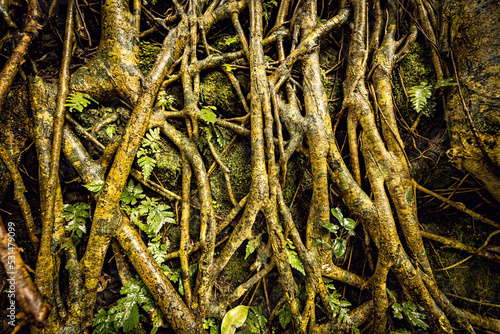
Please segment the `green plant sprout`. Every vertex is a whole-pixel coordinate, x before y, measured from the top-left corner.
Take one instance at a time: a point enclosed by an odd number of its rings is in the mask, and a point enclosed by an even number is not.
[[[140,316],[139,307],[141,307],[146,313],[150,315],[153,327],[150,334],[155,334],[159,328],[164,326],[164,321],[160,311],[157,306],[152,296],[147,288],[140,278],[136,277],[129,282],[120,290],[120,294],[126,296],[118,300],[118,302],[108,310],[101,309],[94,315],[93,324],[96,328],[94,329],[93,334],[100,334],[121,333],[120,328],[123,328],[123,332],[136,332],[140,329],[139,324]]]
[[[66,220],[67,224],[65,227],[65,229],[70,235],[75,245],[79,243],[83,234],[86,233],[86,219],[90,218],[89,209],[89,205],[85,203],[79,203],[75,204],[64,204],[63,209],[62,217]]]
[[[143,175],[144,179],[147,180],[151,174],[157,163],[156,159],[152,158],[150,155],[154,154],[160,151],[159,145],[160,139],[160,132],[159,128],[155,128],[149,130],[149,131],[142,140],[141,146],[138,150],[136,155],[138,159],[137,162],[141,168]]]
[[[163,110],[172,109],[173,104],[175,103],[175,97],[172,95],[167,95],[167,94],[164,90],[160,90],[157,96],[156,104],[156,108],[157,107],[161,108]]]
[[[417,113],[421,113],[428,117],[432,117],[432,111],[433,107],[430,102],[434,91],[441,87],[452,86],[457,84],[454,83],[452,78],[448,78],[438,82],[434,85],[423,82],[419,85],[411,87],[408,91],[409,98],[413,108]]]
[[[396,298],[394,294],[391,290],[387,289],[386,290],[393,302],[392,306],[394,317],[398,319],[403,319],[403,314],[409,320],[414,327],[419,327],[425,330],[429,328],[429,325],[424,322],[426,315],[420,311],[424,311],[423,307],[417,305],[410,301],[406,301],[401,304],[397,302]]]
[[[208,124],[214,124],[216,120],[217,116],[216,115],[213,111],[217,110],[218,109],[214,106],[205,106],[200,110],[201,116],[201,118]]]
[[[68,107],[70,112],[76,111],[81,112],[82,112],[84,108],[85,108],[93,102],[97,104],[99,104],[98,102],[89,95],[85,93],[78,92],[73,94],[68,94],[65,105],[63,106]]]
[[[341,226],[346,230],[349,236],[354,236],[355,234],[354,230],[356,225],[356,223],[353,219],[344,217],[340,208],[332,208],[331,211],[332,215],[336,218],[340,225],[329,223],[324,224],[323,227],[336,235],[333,245],[328,245],[333,249],[335,257],[339,258],[345,254],[347,247],[347,241],[343,238],[337,235],[339,231]],[[318,245],[326,242],[319,238],[314,241]]]

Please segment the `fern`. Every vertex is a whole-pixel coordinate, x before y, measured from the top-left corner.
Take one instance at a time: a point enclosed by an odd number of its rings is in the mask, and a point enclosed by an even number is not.
[[[80,203],[76,204],[65,204],[63,207],[64,211],[61,216],[66,220],[67,224],[64,229],[70,234],[75,244],[75,245],[79,243],[83,233],[86,233],[86,228],[85,224],[87,218],[90,218],[90,214],[88,213],[89,205],[85,203]]]
[[[91,192],[96,194],[100,194],[104,186],[104,181],[100,180],[96,181],[95,181],[88,184],[82,185]]]
[[[155,129],[150,129],[149,131],[142,140],[141,146],[144,148],[149,148],[151,152],[152,153],[156,153],[160,150],[159,146],[160,138],[160,129],[158,128],[153,128]]]
[[[290,311],[289,306],[286,302],[276,313],[276,314],[283,329],[286,329],[291,320],[291,315]]]
[[[144,283],[137,277],[128,282],[119,293],[126,296],[118,300],[117,304],[111,307],[107,312],[102,309],[94,316],[93,325],[96,327],[92,334],[97,334],[120,333],[120,328],[123,328],[123,332],[136,332],[139,328],[139,321],[140,317],[139,308],[140,307],[151,316],[153,324],[153,330],[150,332],[155,334],[159,327],[162,327],[164,322],[154,300]]]
[[[157,235],[159,236],[154,237],[148,244],[148,250],[153,257],[157,264],[160,265],[164,262],[168,253],[169,244],[165,243],[161,243],[161,236]]]
[[[421,82],[420,86],[415,86],[409,89],[408,93],[413,107],[418,114],[427,106],[427,100],[431,97],[432,93],[432,85],[430,85],[425,82]]]
[[[176,224],[176,221],[172,218],[176,215],[170,211],[170,206],[162,203],[159,203],[157,198],[146,197],[146,199],[142,200],[140,204],[136,209],[132,210],[131,219],[142,231],[146,233],[149,238],[155,238],[163,226],[167,223]],[[146,225],[138,218],[146,216]]]
[[[291,240],[287,239],[286,242],[287,245],[286,250],[287,259],[289,263],[292,267],[300,272],[305,276],[306,275],[304,267],[296,251],[294,250],[295,248]]]
[[[137,160],[139,166],[141,167],[143,174],[144,179],[147,180],[151,174],[153,170],[156,165],[156,161],[155,159],[148,156],[144,155]]]
[[[334,318],[337,317],[337,322],[342,323],[353,324],[352,320],[348,314],[351,303],[346,300],[341,300],[342,295],[337,291],[334,285],[332,280],[324,277],[323,280],[324,280],[326,289],[332,292],[329,292],[328,303],[332,312],[332,315]],[[352,332],[355,332],[359,330],[353,326],[352,328]]]
[[[129,180],[129,182],[124,189],[121,196],[121,201],[126,204],[135,205],[138,201],[139,200],[144,198],[143,190],[141,185],[139,182],[136,186],[133,181],[134,180]]]
[[[142,170],[144,179],[147,180],[156,166],[157,161],[149,155],[159,152],[160,150],[159,144],[160,140],[160,132],[159,128],[155,128],[149,130],[149,131],[142,140],[141,146],[138,150],[136,155],[138,159],[137,162]]]
[[[246,328],[239,333],[244,334],[256,334],[265,333],[266,326],[267,324],[267,320],[263,314],[260,307],[250,306],[250,311],[245,321]]]
[[[167,93],[163,90],[162,90],[158,93],[157,97],[156,106],[162,109],[163,110],[171,109],[175,101],[175,97],[172,95],[167,95]]]
[[[434,86],[422,81],[420,85],[411,87],[408,92],[412,105],[414,109],[417,113],[422,113],[428,117],[432,116],[432,111],[435,107],[435,103],[431,99],[433,91],[441,87],[452,86],[457,84],[453,82],[453,78],[447,78],[437,82]]]
[[[86,108],[92,102],[93,102],[97,104],[99,103],[89,95],[84,93],[83,93],[78,92],[73,94],[69,94],[64,105],[64,106],[69,107],[70,112],[71,111],[75,111],[82,112],[84,108]]]

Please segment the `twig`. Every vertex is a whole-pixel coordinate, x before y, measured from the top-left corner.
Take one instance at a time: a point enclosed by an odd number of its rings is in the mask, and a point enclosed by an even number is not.
[[[482,222],[494,227],[497,229],[500,229],[500,224],[493,221],[471,210],[466,208],[465,204],[459,202],[455,202],[448,199],[424,187],[420,185],[415,181],[414,182],[416,189],[433,196],[438,199],[459,210],[469,215],[475,219]]]
[[[500,305],[487,302],[484,302],[468,298],[450,293],[445,293],[446,295],[457,298],[465,300],[469,302],[476,303],[482,305],[491,307],[500,308]]]

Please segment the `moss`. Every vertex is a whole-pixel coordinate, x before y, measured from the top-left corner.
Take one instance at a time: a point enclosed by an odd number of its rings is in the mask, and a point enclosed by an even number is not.
[[[140,49],[139,53],[140,63],[139,67],[143,74],[146,75],[148,74],[157,58],[157,57],[161,50],[161,46],[153,45],[149,42],[145,41],[140,41]]]
[[[249,273],[251,262],[244,259],[245,253],[244,247],[240,247],[233,255],[225,267],[222,273],[224,279],[230,282],[231,286],[235,287],[239,285],[244,282],[247,277]]]
[[[154,158],[156,159],[157,163],[155,169],[155,173],[164,186],[175,188],[178,184],[180,174],[181,176],[182,168],[181,159],[179,153],[171,146],[165,142],[160,143],[160,152],[156,153]]]
[[[229,151],[225,156],[221,156],[221,159],[225,165],[229,168],[230,174],[231,184],[236,201],[241,200],[248,192],[250,188],[251,178],[251,166],[249,150],[251,148],[243,141],[235,141]],[[224,210],[228,210],[233,207],[228,194],[224,176],[220,168],[217,168],[210,178],[210,185],[214,202],[215,200],[214,207],[217,211]],[[214,140],[214,145],[219,152],[219,154],[222,150]]]
[[[419,42],[416,42],[411,45],[410,50],[406,57],[401,61],[397,67],[399,73],[395,73],[393,80],[394,89],[393,90],[397,106],[407,120],[412,120],[416,119],[417,115],[407,103],[407,99],[403,90],[403,86],[401,82],[401,77],[403,82],[406,93],[411,87],[422,84],[420,82],[426,82],[430,84],[435,84],[436,80],[432,60],[430,54],[429,49]]]
[[[293,156],[289,161],[287,167],[287,177],[283,191],[283,195],[285,202],[289,205],[293,199],[296,192],[298,197],[305,191],[312,189],[312,176],[309,172],[310,167],[307,160],[302,154]],[[297,187],[299,188],[297,193]]]
[[[436,279],[441,290],[445,293],[450,293],[477,300],[482,300],[492,302],[498,301],[500,297],[500,290],[496,288],[500,281],[500,273],[497,268],[497,265],[480,257],[476,256],[452,268],[445,271],[440,271],[435,269],[451,266],[461,261],[470,254],[450,249],[438,247],[438,243],[434,243],[434,247],[428,247],[426,248]],[[427,231],[452,238],[462,243],[470,245],[474,247],[481,247],[487,236],[486,232],[482,233],[477,230],[469,217],[460,217],[456,215],[453,218],[448,216],[432,214],[434,215],[423,216],[420,220]],[[463,300],[451,298],[452,303],[456,306],[471,309],[476,312],[480,311],[477,304],[471,303],[465,303]]]
[[[218,71],[214,71],[202,76],[200,87],[202,105],[209,105],[217,107],[217,112],[226,117],[231,117],[241,115],[240,102],[238,97],[229,79],[223,72]]]

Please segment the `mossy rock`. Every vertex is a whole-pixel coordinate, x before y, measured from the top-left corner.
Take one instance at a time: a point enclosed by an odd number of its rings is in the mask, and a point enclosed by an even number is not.
[[[232,288],[233,289],[245,281],[248,277],[249,273],[249,269],[251,265],[251,261],[245,259],[245,247],[242,246],[236,251],[230,259],[222,272],[222,278],[230,283],[231,289],[228,289],[228,292],[232,292]],[[242,244],[246,246],[246,243]]]
[[[218,109],[215,111],[225,117],[241,116],[243,114],[239,99],[228,77],[222,71],[213,71],[202,76],[200,87],[201,102],[203,105],[214,106]]]
[[[156,153],[154,157],[157,162],[155,169],[155,173],[161,183],[170,190],[175,190],[179,188],[179,182],[182,169],[181,157],[177,150],[166,141],[162,141],[159,146],[160,146],[160,151]]]
[[[412,87],[419,85],[423,82],[430,84],[435,84],[436,81],[434,69],[429,49],[424,45],[418,42],[414,42],[410,47],[410,51],[396,67],[398,73],[395,73],[393,79],[393,91],[397,107],[407,121],[412,122],[417,118],[418,114],[414,111],[406,97],[404,90],[407,92]],[[429,104],[436,104],[432,101],[428,101]]]
[[[244,140],[236,140],[226,155],[221,155],[220,157],[223,163],[227,166],[230,171],[230,177],[232,189],[236,200],[237,201],[241,200],[248,192],[250,188],[251,178],[250,144],[245,142]],[[210,179],[210,185],[214,202],[214,208],[216,211],[227,210],[231,209],[233,206],[230,200],[222,169],[217,168],[211,176]],[[214,145],[219,152],[219,153],[223,150],[214,140]]]

